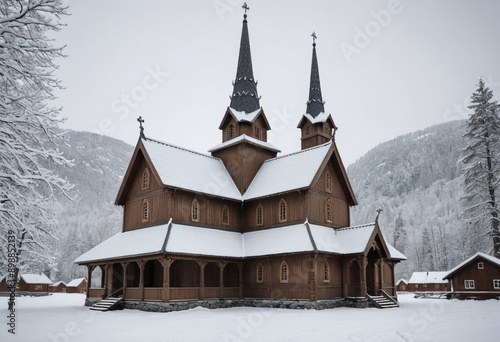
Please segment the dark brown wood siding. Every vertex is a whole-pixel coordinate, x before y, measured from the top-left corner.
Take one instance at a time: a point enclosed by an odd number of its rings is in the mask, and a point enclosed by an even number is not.
[[[494,264],[483,258],[480,257],[473,260],[452,276],[453,288],[454,291],[498,291],[500,294],[500,289],[494,289],[493,284],[493,280],[496,279],[500,280],[500,266]],[[474,280],[474,289],[465,289],[465,280]],[[484,268],[482,269],[478,269],[478,262],[483,262]]]

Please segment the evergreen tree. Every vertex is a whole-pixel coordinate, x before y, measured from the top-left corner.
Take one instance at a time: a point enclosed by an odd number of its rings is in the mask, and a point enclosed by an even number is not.
[[[470,226],[475,233],[475,236],[470,236],[470,245],[478,250],[471,250],[470,253],[487,249],[492,250],[495,257],[500,258],[500,244],[499,221],[500,204],[498,198],[500,175],[500,119],[498,115],[499,106],[496,101],[492,101],[493,95],[491,90],[485,86],[484,81],[480,79],[477,90],[472,95],[470,109],[474,111],[470,116],[467,122],[467,130],[465,136],[467,143],[466,147],[463,151],[465,155],[462,160],[465,165],[462,169],[465,185],[465,193],[463,200],[466,208],[464,212]]]

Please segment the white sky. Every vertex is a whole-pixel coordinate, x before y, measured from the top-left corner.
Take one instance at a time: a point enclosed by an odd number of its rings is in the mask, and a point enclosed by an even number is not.
[[[490,0],[370,0],[349,1],[341,0],[277,1],[249,0],[248,22],[253,65],[262,106],[274,132],[267,139],[286,154],[300,149],[300,132],[296,127],[305,110],[308,93],[312,47],[311,33],[315,30],[322,91],[326,111],[331,113],[338,128],[336,141],[346,166],[378,144],[394,137],[445,121],[467,117],[466,103],[482,76],[497,98],[500,91],[500,1]],[[74,0],[69,2],[70,17],[66,18],[67,26],[57,34],[57,43],[66,45],[67,58],[59,62],[57,74],[67,89],[57,93],[67,121],[63,127],[103,133],[135,145],[139,134],[137,116],[143,116],[146,136],[198,151],[204,152],[222,141],[218,127],[228,105],[236,70],[242,23],[242,0],[169,0],[121,1]],[[343,52],[349,46],[357,51],[350,54]]]

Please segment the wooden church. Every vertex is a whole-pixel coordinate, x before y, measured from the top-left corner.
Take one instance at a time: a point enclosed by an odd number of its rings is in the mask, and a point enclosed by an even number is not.
[[[321,91],[316,46],[313,41],[309,98],[305,114],[297,120],[301,135],[302,149],[292,154],[278,156],[279,150],[267,142],[267,132],[272,129],[260,104],[252,66],[246,13],[243,22],[236,77],[229,107],[225,111],[219,126],[222,142],[209,150],[211,155],[195,152],[145,136],[141,123],[141,133],[115,202],[124,208],[123,231],[103,242],[78,258],[75,262],[88,267],[88,281],[87,304],[107,296],[121,296],[125,301],[168,302],[183,300],[201,301],[211,299],[282,299],[314,301],[327,299],[386,294],[396,296],[394,265],[406,258],[386,242],[377,222],[355,227],[350,226],[350,207],[357,203],[334,139],[336,127],[331,115],[325,112]]]

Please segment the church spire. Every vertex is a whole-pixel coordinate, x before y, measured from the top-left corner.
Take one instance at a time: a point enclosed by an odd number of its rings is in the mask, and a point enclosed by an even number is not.
[[[313,49],[310,82],[309,99],[307,103],[306,113],[310,115],[315,118],[318,114],[325,111],[321,91],[319,75],[319,71],[316,52],[316,45],[315,41],[317,38],[314,31],[312,35],[313,39]]]
[[[230,107],[238,111],[244,111],[247,113],[253,112],[260,108],[259,99],[256,86],[257,84],[254,79],[253,74],[249,38],[247,23],[247,16],[246,11],[250,9],[245,2],[242,7],[245,11],[241,39],[238,63],[236,78],[233,84],[234,88],[231,97]]]

